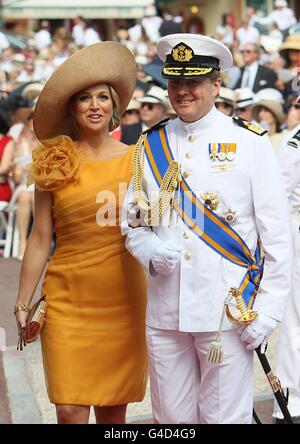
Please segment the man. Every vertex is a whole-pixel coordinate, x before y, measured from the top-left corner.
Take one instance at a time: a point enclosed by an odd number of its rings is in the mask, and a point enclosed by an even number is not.
[[[141,103],[140,114],[143,130],[151,127],[167,117],[168,99],[166,91],[161,88],[157,86],[152,86],[148,91],[144,97],[137,99]]]
[[[258,30],[253,26],[250,24],[250,20],[245,18],[242,22],[242,26],[237,30],[237,38],[240,51],[241,50],[242,50],[245,44],[249,43],[253,43],[255,44],[259,42],[260,35]]]
[[[221,85],[220,70],[232,65],[232,53],[221,43],[208,37],[190,34],[175,34],[160,39],[158,43],[158,55],[164,61],[163,75],[169,79],[168,90],[171,103],[179,117],[169,122],[162,122],[141,135],[135,153],[133,182],[125,200],[122,227],[128,250],[144,265],[149,277],[147,317],[147,332],[153,417],[155,423],[251,423],[253,399],[252,386],[253,349],[266,342],[281,317],[289,289],[290,241],[287,204],[278,165],[265,131],[248,122],[226,116],[215,108],[214,103]],[[239,288],[242,281],[245,289],[252,287],[247,296],[241,287],[242,301],[251,309],[257,291],[254,307],[259,316],[251,324],[236,331],[228,320],[224,322],[221,342],[224,355],[223,363],[215,364],[208,362],[207,355],[216,339],[225,300],[231,287]],[[265,257],[264,275],[257,289],[263,266],[259,238],[263,246]]]
[[[245,120],[251,121],[252,119],[252,112],[251,110],[254,103],[254,99],[255,95],[249,88],[239,88],[234,91],[235,99],[235,115]]]
[[[276,88],[277,74],[270,69],[259,64],[260,53],[260,49],[258,45],[252,43],[248,43],[244,45],[242,52],[244,63],[244,67],[240,71],[240,76],[238,80],[233,89],[242,88],[248,87],[255,93],[264,88]]]
[[[293,241],[293,254],[292,285],[290,297],[288,301],[287,309],[283,323],[281,328],[278,351],[277,374],[280,379],[284,389],[289,389],[289,398],[288,407],[294,422],[300,425],[300,299],[299,295],[300,287],[300,187],[300,119],[298,119],[298,126],[291,131],[286,139],[278,150],[278,156],[290,204]],[[274,415],[277,423],[285,422],[277,404],[275,402]],[[300,104],[300,96],[298,101]]]
[[[296,24],[297,21],[295,17],[294,11],[290,8],[288,6],[287,2],[284,0],[277,0],[274,2],[275,10],[271,12],[269,16],[267,17],[268,21],[268,23],[272,23],[275,22],[278,26],[279,30],[285,35],[290,27],[295,24]]]
[[[217,97],[215,102],[216,106],[217,109],[222,112],[226,115],[228,116],[232,116],[234,108],[234,103],[235,99],[234,92],[230,88],[222,87],[221,86],[219,93],[218,97]]]
[[[134,144],[137,142],[139,135],[142,131],[142,126],[140,116],[140,104],[136,100],[132,99],[129,104],[125,112],[121,118],[121,141],[128,145]]]

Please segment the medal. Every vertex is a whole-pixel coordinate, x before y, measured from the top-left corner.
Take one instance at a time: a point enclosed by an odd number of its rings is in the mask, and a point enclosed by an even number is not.
[[[226,159],[229,161],[233,161],[235,157],[236,149],[236,144],[234,143],[227,143],[226,146]]]
[[[227,213],[224,213],[223,217],[225,221],[229,224],[233,224],[231,223],[235,222],[236,218],[236,212],[231,210],[232,209],[227,209],[229,210],[225,212]]]
[[[225,160],[232,161],[235,159],[236,145],[235,143],[209,143],[209,156],[211,160],[215,161],[218,159],[219,161],[224,162]]]
[[[209,143],[209,156],[211,160],[215,161],[218,157],[218,155],[217,144],[213,143]]]
[[[200,197],[205,206],[211,209],[212,210],[216,210],[218,206],[219,202],[219,201],[218,197],[216,193],[206,192],[200,196]]]
[[[233,152],[230,152],[226,153],[226,159],[229,161],[233,161],[235,157],[235,153]]]

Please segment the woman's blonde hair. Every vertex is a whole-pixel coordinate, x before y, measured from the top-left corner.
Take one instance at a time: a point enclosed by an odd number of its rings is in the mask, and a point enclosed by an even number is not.
[[[112,86],[108,84],[108,86],[112,100],[113,104],[113,114],[111,119],[109,123],[109,131],[112,131],[119,127],[121,121],[121,117],[119,111],[119,109],[120,103],[118,94]]]

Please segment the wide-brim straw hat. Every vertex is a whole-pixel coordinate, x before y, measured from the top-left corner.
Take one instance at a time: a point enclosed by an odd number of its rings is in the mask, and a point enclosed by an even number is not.
[[[72,96],[82,90],[89,87],[99,84],[107,84],[113,87],[119,98],[119,104],[118,111],[121,116],[126,109],[135,89],[137,74],[137,70],[134,57],[130,51],[123,45],[119,43],[107,41],[94,44],[79,50],[75,53],[62,64],[58,68],[47,81],[40,95],[35,107],[33,121],[34,129],[36,136],[40,141],[52,138],[61,135],[67,135],[74,139],[76,136],[76,130],[73,119],[69,110],[69,103]]]
[[[287,37],[287,38],[283,43],[281,47],[279,48],[279,52],[282,57],[287,58],[287,52],[290,50],[295,50],[300,51],[300,34],[294,34],[296,35],[291,35]]]
[[[281,104],[273,100],[261,100],[261,101],[254,103],[252,107],[252,114],[253,118],[257,121],[259,121],[258,116],[260,109],[263,107],[269,110],[275,117],[281,126],[283,124],[285,120],[285,116],[283,110],[283,108]]]

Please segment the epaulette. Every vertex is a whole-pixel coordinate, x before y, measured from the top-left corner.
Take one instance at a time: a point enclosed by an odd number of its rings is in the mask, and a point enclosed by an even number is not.
[[[268,132],[269,131],[252,122],[247,120],[241,119],[240,117],[234,116],[232,119],[235,124],[243,128],[247,129],[260,136],[262,136]]]
[[[152,131],[160,128],[164,126],[164,125],[171,119],[167,118],[163,120],[151,127],[143,131],[141,134],[146,134],[152,132]]]
[[[300,128],[287,143],[288,145],[293,147],[294,148],[300,148]]]

